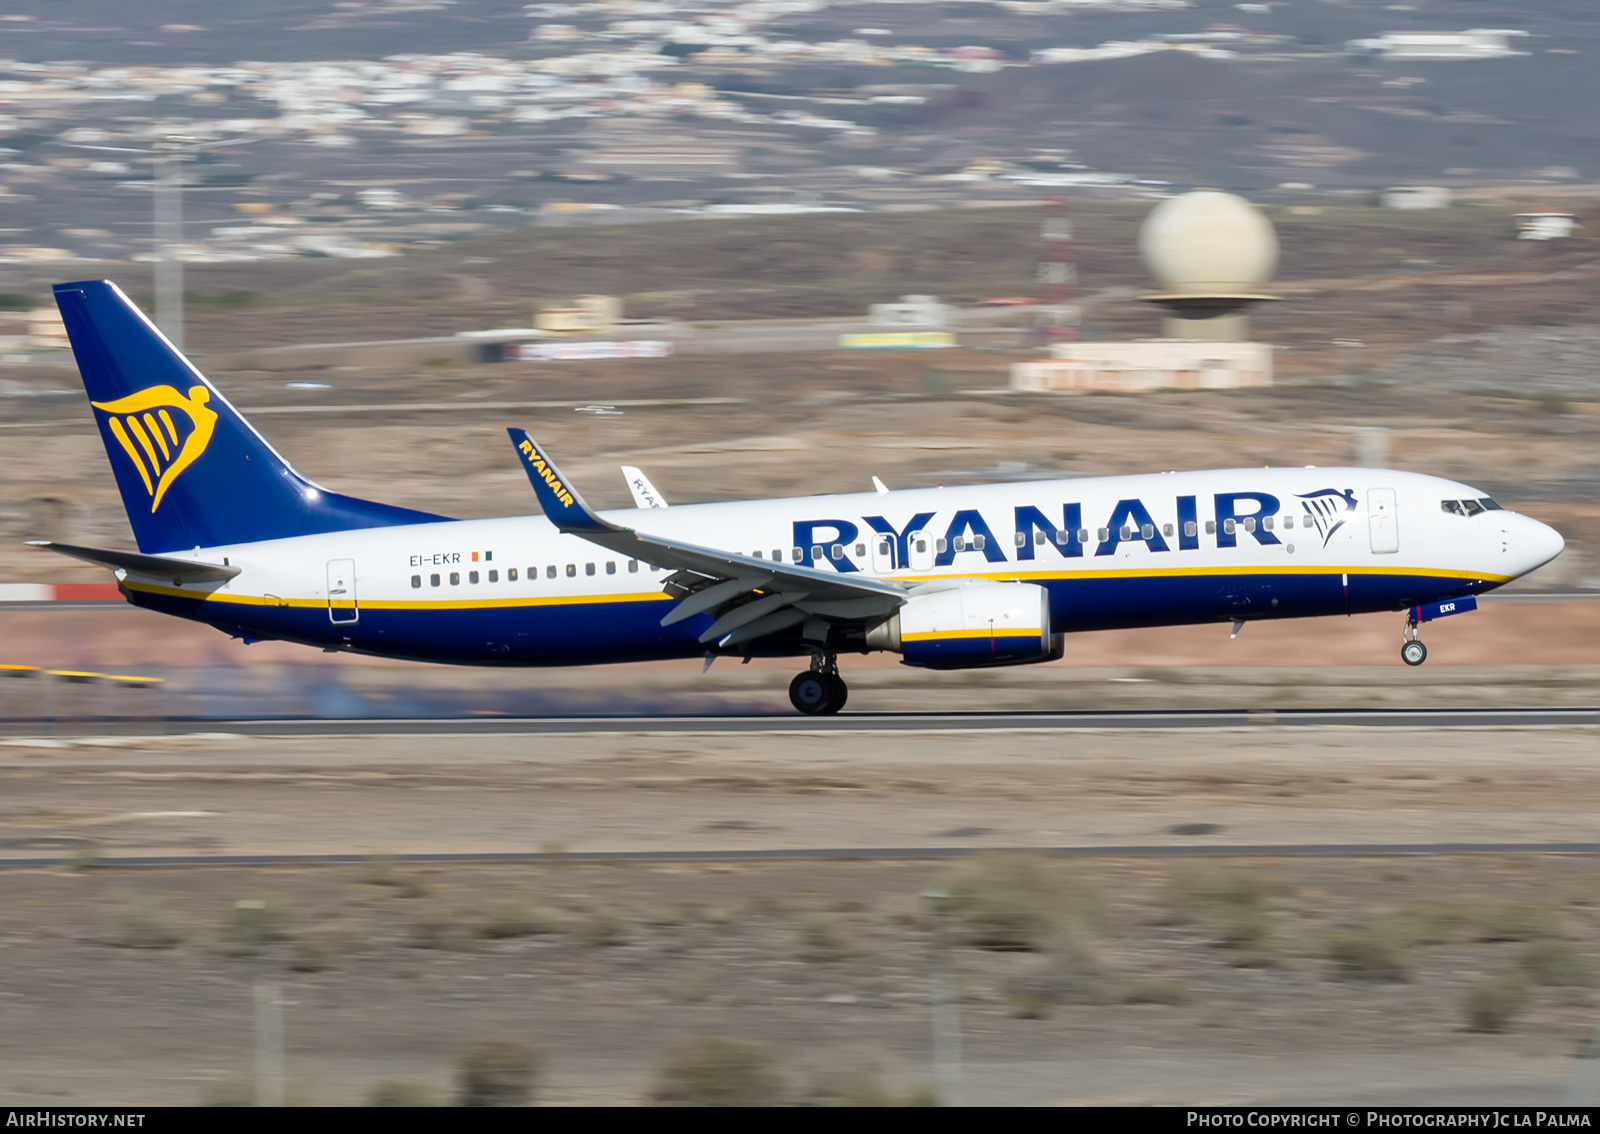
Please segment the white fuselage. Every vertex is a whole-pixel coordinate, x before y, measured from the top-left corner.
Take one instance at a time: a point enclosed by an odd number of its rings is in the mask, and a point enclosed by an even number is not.
[[[909,582],[948,578],[1036,582],[1049,590],[1052,622],[1058,631],[1387,610],[1492,589],[1536,568],[1561,552],[1561,536],[1532,518],[1480,504],[1485,494],[1457,482],[1411,473],[1353,467],[1228,470],[971,486],[611,511],[602,515],[615,523],[691,545]],[[702,654],[696,621],[664,631],[658,623],[674,602],[662,589],[668,572],[613,554],[534,515],[371,528],[171,554],[242,569],[226,583],[178,586],[123,576],[133,602],[208,622],[248,638],[280,638],[403,657],[494,664],[548,665]]]

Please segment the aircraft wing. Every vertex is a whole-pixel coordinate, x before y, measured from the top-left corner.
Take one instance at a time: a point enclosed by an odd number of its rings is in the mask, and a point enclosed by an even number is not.
[[[666,590],[682,601],[661,620],[666,626],[700,613],[714,614],[715,621],[699,640],[730,648],[800,624],[804,640],[824,642],[829,621],[876,623],[889,616],[909,598],[906,589],[896,582],[740,555],[637,531],[605,520],[592,510],[539,446],[522,429],[510,428],[509,433],[546,516],[564,533],[576,535],[616,553],[675,571],[665,582]]]
[[[28,541],[29,545],[63,554],[115,570],[122,570],[132,574],[181,584],[193,582],[222,582],[239,575],[242,569],[236,566],[198,562],[171,557],[149,555],[118,549],[105,549],[45,541]]]

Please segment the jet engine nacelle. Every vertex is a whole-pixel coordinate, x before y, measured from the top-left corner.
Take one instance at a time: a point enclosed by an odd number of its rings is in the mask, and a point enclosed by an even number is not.
[[[1038,585],[1021,583],[974,583],[914,596],[895,615],[866,633],[867,647],[902,653],[905,664],[947,669],[1026,664],[1059,658],[1063,651],[1063,636],[1051,634],[1048,591]]]

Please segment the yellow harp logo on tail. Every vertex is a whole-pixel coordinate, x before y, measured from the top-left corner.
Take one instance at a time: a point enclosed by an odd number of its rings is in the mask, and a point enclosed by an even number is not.
[[[209,392],[204,386],[192,386],[186,397],[169,384],[151,387],[115,401],[91,403],[108,415],[108,428],[131,460],[152,500],[151,510],[154,514],[171,484],[184,470],[203,454],[211,440],[218,414],[207,407]],[[182,420],[174,420],[175,412]]]

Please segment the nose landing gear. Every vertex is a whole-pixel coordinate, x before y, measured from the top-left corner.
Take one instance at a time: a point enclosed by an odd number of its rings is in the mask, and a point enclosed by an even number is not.
[[[819,656],[813,658],[812,669],[794,676],[789,691],[791,702],[797,710],[808,715],[830,715],[839,712],[845,705],[848,695],[847,686],[838,673],[835,655]]]
[[[1427,648],[1418,635],[1418,625],[1416,621],[1408,620],[1403,635],[1403,643],[1401,651],[1402,660],[1409,666],[1419,666],[1424,663],[1427,657]]]

